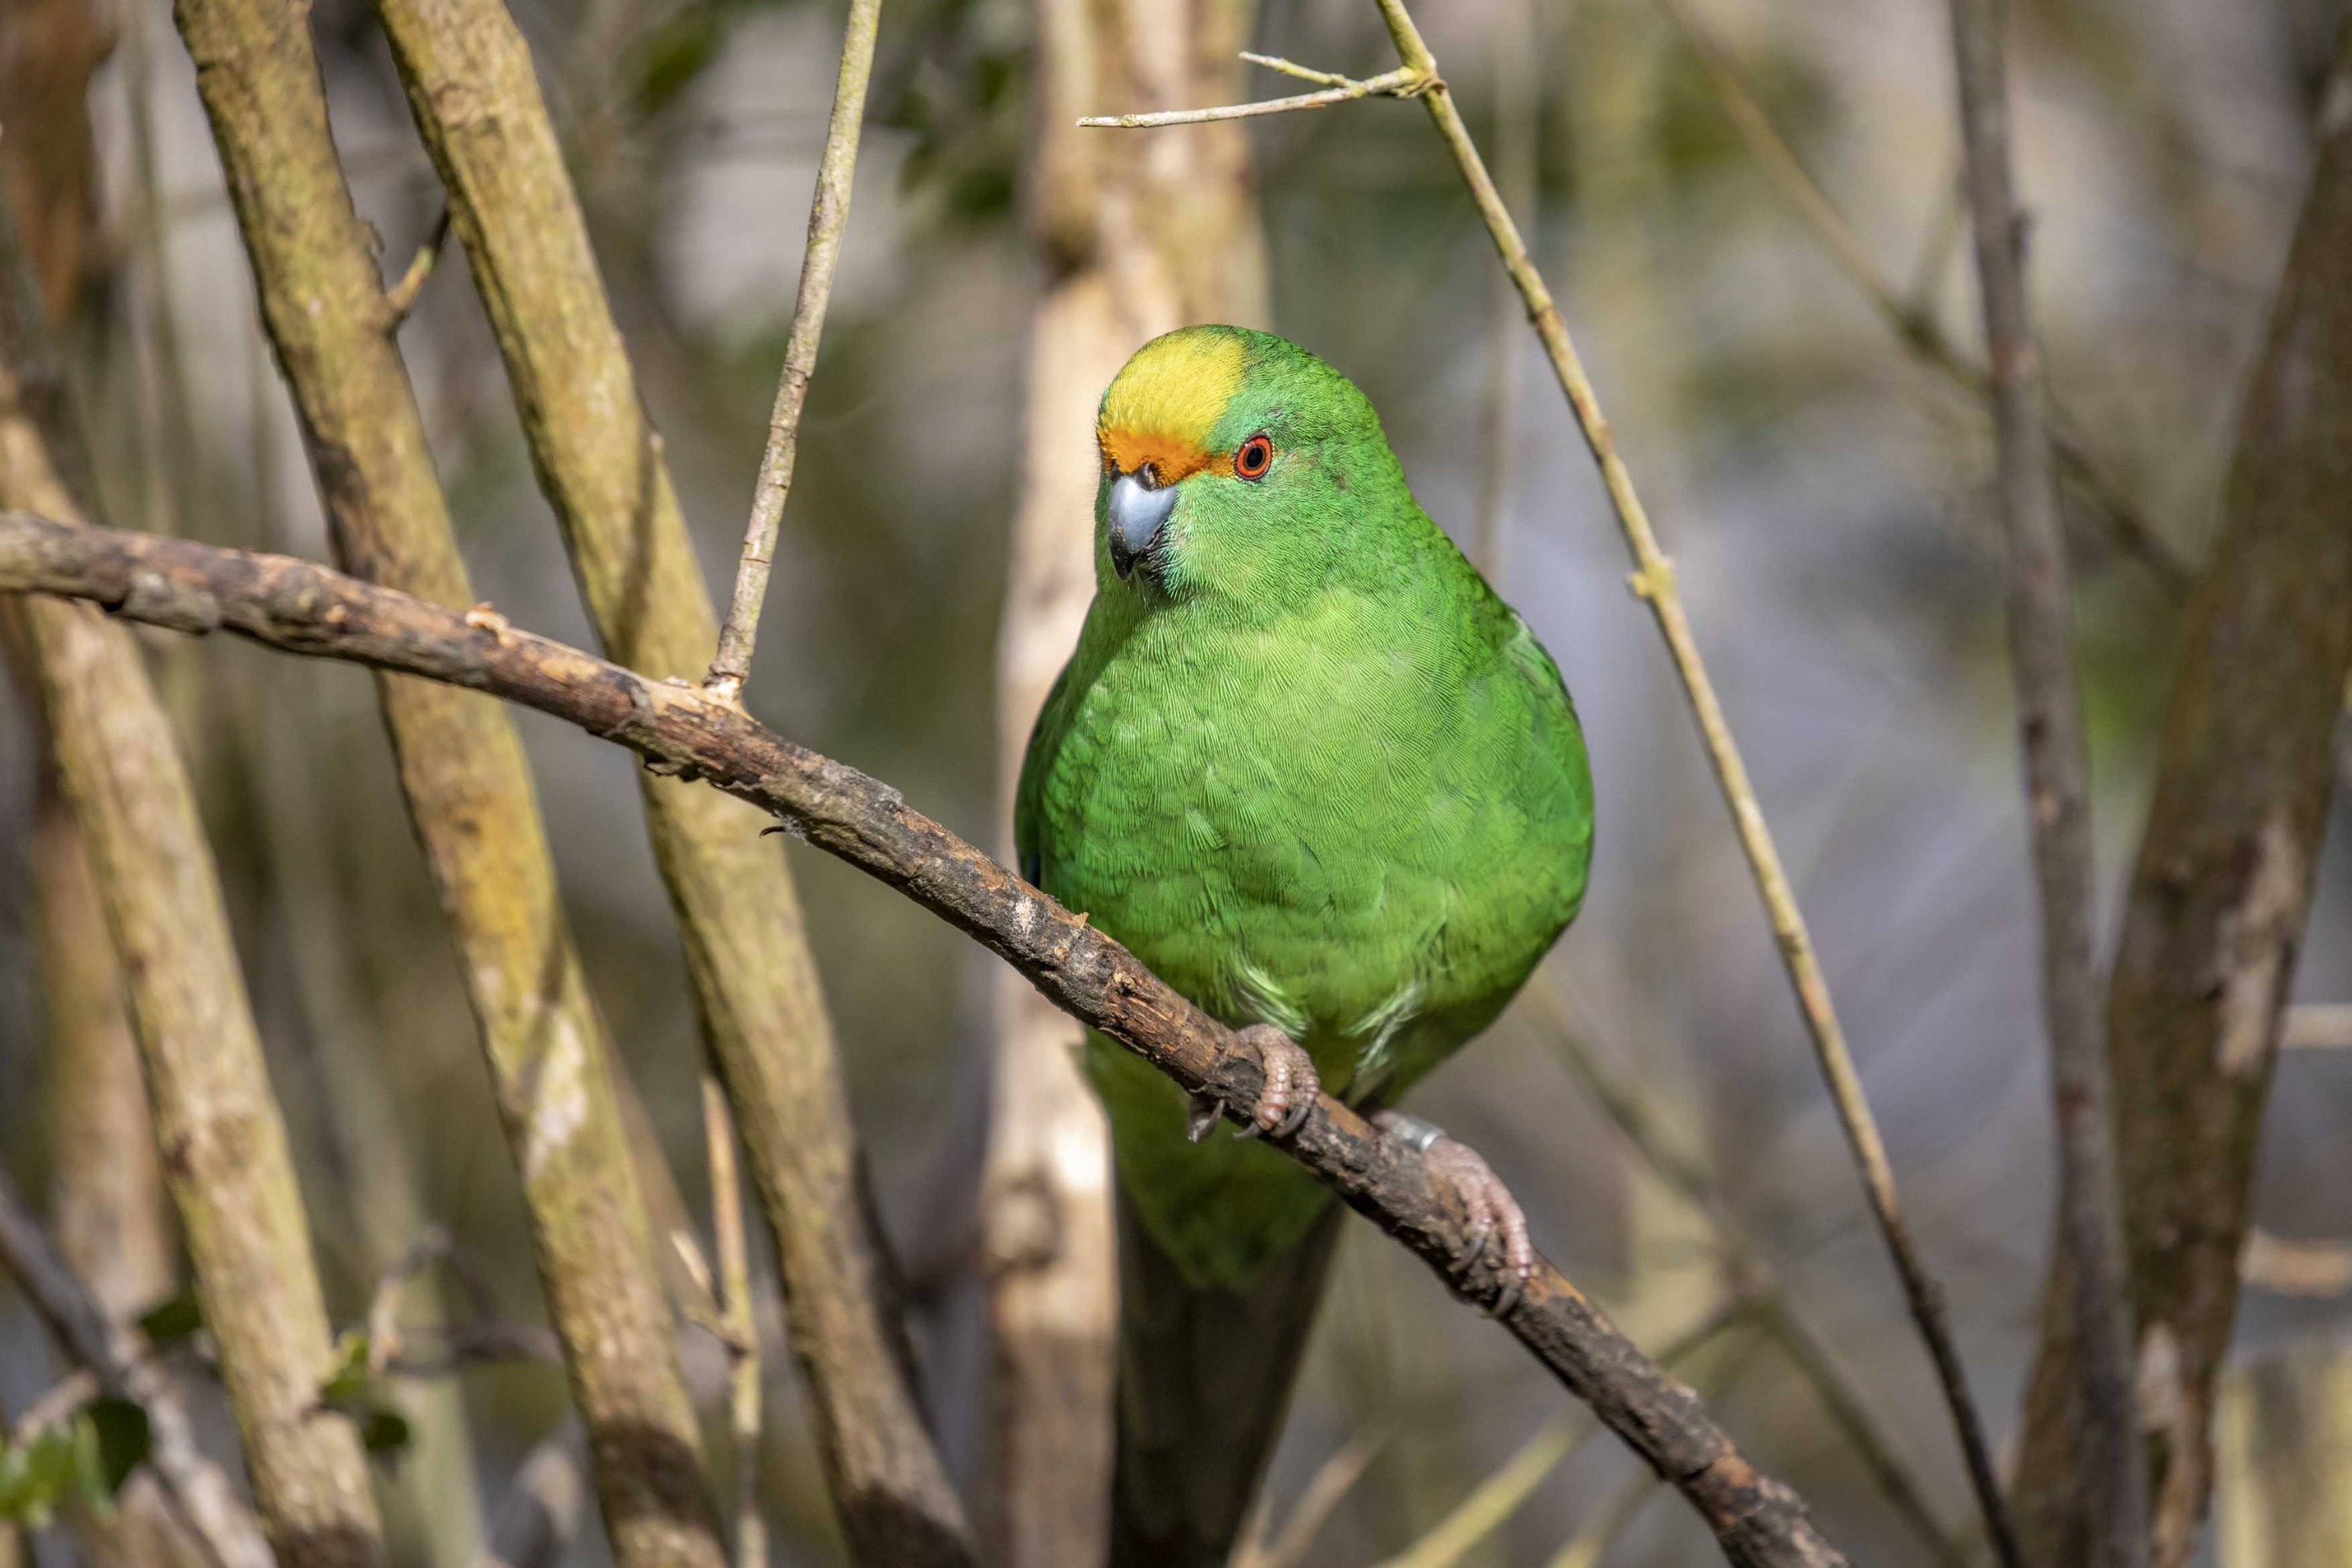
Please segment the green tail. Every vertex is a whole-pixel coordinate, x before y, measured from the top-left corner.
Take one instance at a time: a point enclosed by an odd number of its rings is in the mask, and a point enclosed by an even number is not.
[[[1121,1294],[1117,1448],[1108,1568],[1224,1568],[1276,1443],[1345,1212],[1339,1203],[1328,1204],[1303,1240],[1245,1287],[1196,1286],[1148,1233],[1123,1183],[1118,1188]]]

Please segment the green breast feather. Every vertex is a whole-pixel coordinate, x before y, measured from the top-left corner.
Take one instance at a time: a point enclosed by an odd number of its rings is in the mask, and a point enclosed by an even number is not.
[[[1110,474],[1097,512],[1097,590],[1076,649],[1037,720],[1019,786],[1015,832],[1024,876],[1117,938],[1196,1004],[1228,1024],[1275,1023],[1311,1052],[1326,1089],[1355,1103],[1387,1102],[1494,1018],[1576,911],[1585,887],[1593,822],[1589,769],[1575,711],[1552,660],[1412,499],[1369,405],[1338,373],[1281,339],[1212,327],[1147,345],[1105,398],[1106,469],[1118,469],[1123,442],[1183,475],[1151,551],[1118,573],[1107,540]],[[1119,1178],[1162,1247],[1201,1279],[1243,1285],[1311,1225],[1326,1194],[1286,1159],[1253,1142],[1185,1142],[1182,1097],[1162,1076],[1098,1038],[1088,1063],[1111,1118]],[[1138,376],[1203,378],[1202,336],[1241,350],[1241,372],[1188,432],[1182,387],[1129,385]],[[1133,406],[1168,428],[1135,430],[1112,422]]]

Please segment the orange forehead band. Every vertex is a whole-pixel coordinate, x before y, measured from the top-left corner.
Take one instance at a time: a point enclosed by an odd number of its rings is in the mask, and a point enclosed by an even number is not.
[[[1098,432],[1098,443],[1107,460],[1120,473],[1132,473],[1148,463],[1153,468],[1159,485],[1170,485],[1213,465],[1217,458],[1197,442],[1167,433],[1108,427]]]

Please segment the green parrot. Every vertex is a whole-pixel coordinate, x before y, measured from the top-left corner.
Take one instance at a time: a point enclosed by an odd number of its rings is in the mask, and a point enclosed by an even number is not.
[[[1463,1195],[1482,1249],[1491,1235],[1522,1279],[1532,1259],[1518,1207],[1475,1152],[1387,1107],[1412,1084],[1494,1020],[1577,911],[1587,883],[1594,805],[1580,721],[1552,658],[1413,499],[1372,406],[1339,372],[1286,339],[1230,326],[1194,326],[1153,340],[1124,366],[1099,405],[1095,595],[1076,646],[1035,721],[1016,798],[1016,842],[1024,876],[1111,935],[1259,1054],[1267,1079],[1254,1121],[1234,1138],[1202,1142],[1222,1108],[1193,1103],[1157,1070],[1097,1035],[1087,1040],[1087,1067],[1109,1116],[1117,1181],[1122,1283],[1112,1568],[1223,1565],[1271,1454],[1326,1272],[1341,1213],[1327,1188],[1254,1135],[1286,1138],[1322,1089],[1382,1117],[1386,1134],[1416,1142]]]

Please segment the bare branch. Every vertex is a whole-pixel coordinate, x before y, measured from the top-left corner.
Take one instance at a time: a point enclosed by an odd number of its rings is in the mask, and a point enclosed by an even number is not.
[[[635,752],[656,772],[699,778],[777,814],[790,830],[899,890],[1011,963],[1056,1005],[1143,1058],[1188,1090],[1216,1093],[1238,1125],[1249,1123],[1263,1083],[1255,1058],[1116,942],[918,811],[880,782],[797,745],[695,686],[652,681],[576,649],[289,558],[212,548],[179,539],[65,527],[25,514],[0,515],[0,590],[90,598],[133,620],[194,632],[224,628],[285,651],[335,658],[480,691],[536,709]],[[1474,1252],[1466,1215],[1419,1152],[1380,1132],[1352,1110],[1326,1095],[1297,1132],[1272,1142],[1439,1272],[1456,1297],[1491,1308],[1509,1304],[1500,1321],[1686,1499],[1736,1564],[1818,1568],[1845,1561],[1813,1528],[1795,1493],[1755,1470],[1690,1392],[1640,1352],[1552,1264],[1540,1258],[1518,1301],[1507,1303],[1512,1276],[1492,1239]]]
[[[2024,221],[2013,187],[2002,0],[1952,0],[1951,14],[1969,199],[1987,344],[2008,544],[2008,626],[2041,917],[2043,989],[2058,1145],[2060,1228],[2074,1261],[2072,1310],[2084,1425],[2075,1458],[2090,1501],[2090,1561],[2102,1568],[2136,1568],[2147,1561],[2147,1480],[2138,1412],[2107,1058],[2101,1037],[2092,926],[2094,859],[2085,739],[2072,649],[2073,605],[2024,271]]]
[[[1306,79],[1328,81],[1335,84],[1322,90],[1281,99],[1212,108],[1080,118],[1076,122],[1081,128],[1148,129],[1236,120],[1323,108],[1370,97],[1411,98],[1427,90],[1432,79],[1412,68],[1401,68],[1361,81],[1308,69],[1265,57],[1244,55],[1244,58]]]
[[[1843,272],[1907,349],[1977,403],[1989,403],[1993,390],[1986,372],[1952,342],[1934,315],[1926,287],[1899,292],[1771,121],[1727,49],[1697,18],[1688,0],[1659,0],[1697,58],[1721,107],[1769,183],[1792,206]],[[2049,406],[2050,440],[2066,476],[2088,500],[2116,541],[2176,597],[2186,596],[2195,569],[2147,518],[2054,401]],[[1931,281],[1949,226],[1939,218],[1937,234],[1926,250],[1920,276]]]
[[[1494,184],[1402,0],[1377,0],[1402,60],[1429,79],[1421,99],[1454,161],[1528,315],[1591,450],[1636,568],[1630,585],[1652,610],[1693,710],[1839,1118],[1952,1415],[1979,1502],[1997,1542],[2011,1535],[1998,1477],[1946,1318],[1940,1289],[1928,1275],[1903,1216],[1894,1174],[1799,905],[1700,652],[1675,584],[1673,565],[1657,539],[1561,314]]]
[[[35,603],[25,615],[58,776],[81,831],[123,976],[168,1184],[186,1237],[194,1279],[215,1339],[258,1512],[282,1568],[368,1568],[383,1560],[380,1525],[358,1432],[344,1417],[318,1409],[317,1379],[329,1352],[329,1323],[281,1110],[274,1096],[211,854],[174,733],[131,637],[82,610]],[[65,474],[88,471],[67,419],[64,388],[20,262],[9,203],[0,198],[0,504],[37,506],[69,521],[79,517]]]
[[[834,1032],[786,857],[759,836],[762,815],[719,794],[647,773],[640,780],[654,855],[677,914],[708,1054],[721,1074],[782,1277],[790,1342],[824,1472],[853,1558],[868,1568],[969,1559],[971,1531],[924,1423],[883,1249],[856,1184],[860,1157]],[[448,194],[459,238],[493,330],[530,453],[605,654],[651,677],[700,677],[713,654],[719,626],[666,458],[601,281],[583,216],[522,34],[500,0],[384,0],[377,6],[416,125]]]
[[[216,1568],[272,1568],[275,1559],[255,1520],[238,1500],[233,1482],[198,1448],[186,1410],[163,1371],[144,1355],[145,1346],[136,1334],[113,1324],[41,1230],[5,1172],[0,1170],[0,1260],[65,1353],[94,1378],[99,1391],[137,1405],[148,1415],[151,1461],[165,1489]]]
[[[385,302],[390,320],[390,330],[396,332],[409,316],[446,244],[451,226],[451,207],[445,201],[425,237],[400,278],[386,290]]]
[[[405,802],[456,947],[502,1128],[520,1181],[550,1321],[564,1349],[569,1385],[587,1427],[599,1500],[619,1568],[722,1568],[725,1557],[702,1470],[701,1434],[679,1364],[636,1170],[617,1105],[613,1047],[566,920],[530,773],[510,715],[434,685],[385,680],[378,690]],[[380,270],[337,156],[305,0],[185,0],[175,8],[236,208],[267,331],[300,419],[338,558],[399,588],[461,609],[474,601],[413,388],[392,333]]]
[[[849,211],[861,126],[876,44],[881,0],[852,0],[825,142],[818,171],[796,302],[733,592],[706,683],[716,696],[737,701],[750,669],[780,524],[793,475],[800,422],[813,373]]]
[[[734,1568],[766,1568],[768,1553],[765,1523],[758,1498],[761,1433],[761,1360],[751,1289],[740,1180],[736,1155],[736,1131],[724,1090],[715,1072],[706,1067],[701,1081],[707,1159],[711,1190],[712,1221],[719,1267],[719,1302],[730,1337],[730,1408],[734,1465]]]
[[[2342,287],[2343,259],[2352,249],[2352,33],[2347,33],[2320,118],[2318,156],[2244,400],[2210,563],[2187,619],[2142,837],[2122,917],[2105,1017],[2139,1361],[2168,1418],[2150,1433],[2152,1556],[2160,1568],[2183,1568],[2197,1553],[2213,1473],[2210,1427],[2219,1379],[2231,1340],[2259,1131],[2326,828],[2347,676],[2352,672],[2352,538],[2344,499],[2352,492],[2352,292]],[[2067,1464],[2075,1442],[2072,1392],[2081,1383],[2063,1292],[2071,1247],[2061,1244],[2027,1407],[2016,1500],[2021,1524],[2039,1562],[2088,1561]]]

